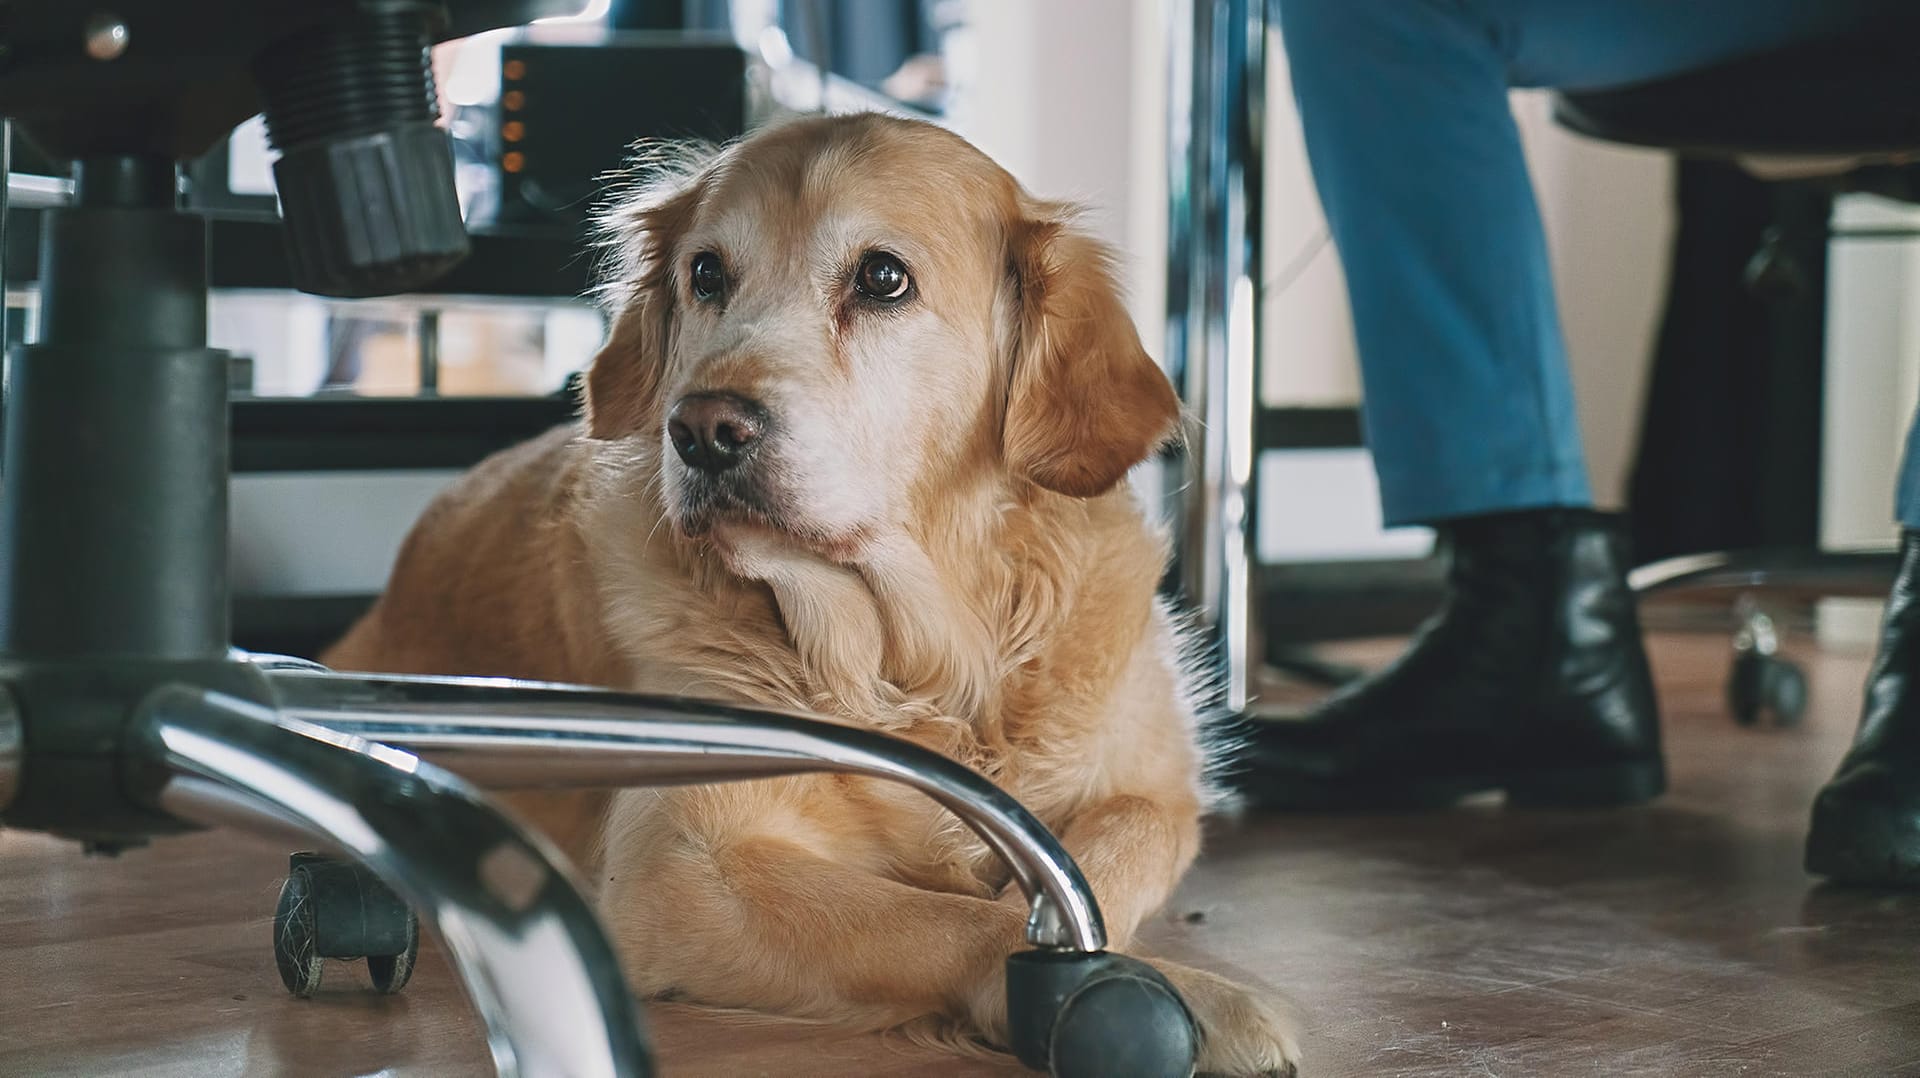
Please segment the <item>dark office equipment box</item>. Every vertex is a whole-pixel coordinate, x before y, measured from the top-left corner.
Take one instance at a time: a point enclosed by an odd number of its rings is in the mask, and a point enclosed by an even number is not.
[[[747,121],[747,56],[738,46],[723,40],[678,41],[664,34],[613,34],[597,44],[509,44],[502,48],[502,81],[496,133],[503,221],[582,220],[605,189],[605,177],[627,163],[634,143],[641,139],[697,139],[724,141],[744,134]]]

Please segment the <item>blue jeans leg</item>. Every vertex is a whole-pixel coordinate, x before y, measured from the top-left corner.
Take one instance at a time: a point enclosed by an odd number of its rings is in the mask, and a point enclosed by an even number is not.
[[[1590,494],[1543,231],[1506,93],[1514,85],[1596,88],[1654,78],[1841,29],[1909,5],[1903,0],[1276,0],[1313,173],[1346,273],[1361,357],[1366,435],[1378,467],[1385,518],[1395,525],[1524,508],[1587,505]],[[1920,520],[1920,478],[1912,506]]]
[[[1899,475],[1896,499],[1896,518],[1903,527],[1920,529],[1920,412],[1917,412],[1909,431],[1904,456]]]

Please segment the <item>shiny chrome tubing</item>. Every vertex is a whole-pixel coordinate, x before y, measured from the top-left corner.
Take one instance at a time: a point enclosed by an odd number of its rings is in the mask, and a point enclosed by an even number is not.
[[[282,713],[348,734],[420,753],[486,787],[605,787],[698,784],[826,771],[856,774],[903,783],[924,793],[960,818],[1009,865],[1030,906],[1027,937],[1036,946],[1092,952],[1104,949],[1107,940],[1097,903],[1074,862],[1047,829],[1016,800],[979,775],[925,748],[876,733],[800,717],[683,698],[615,693],[568,686],[506,680],[270,672]]]
[[[249,652],[234,648],[230,653],[233,660],[250,664],[264,673],[299,671],[324,673],[329,671],[328,667],[308,659],[271,653],[257,652]]]
[[[1169,202],[1168,355],[1187,406],[1201,421],[1200,432],[1187,448],[1191,467],[1183,503],[1180,554],[1186,597],[1208,617],[1225,676],[1223,706],[1237,713],[1248,708],[1255,665],[1254,475],[1262,272],[1266,0],[1189,0],[1175,7],[1169,34]]]
[[[1765,591],[1800,595],[1811,598],[1838,597],[1885,598],[1898,569],[1899,552],[1891,550],[1827,552],[1787,548],[1685,555],[1643,565],[1629,573],[1629,584],[1637,594],[1711,590]]]
[[[563,1078],[644,1076],[653,1073],[637,1008],[620,975],[613,949],[554,848],[510,822],[466,782],[402,751],[278,716],[260,705],[204,690],[170,686],[155,693],[142,708],[140,733],[149,757],[167,769],[153,798],[158,807],[183,818],[281,833],[294,829],[364,862],[434,927],[449,949],[484,1025],[499,1074]]]

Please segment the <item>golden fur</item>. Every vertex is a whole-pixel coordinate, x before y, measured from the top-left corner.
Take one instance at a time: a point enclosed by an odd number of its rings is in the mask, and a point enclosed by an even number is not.
[[[628,196],[610,218],[609,340],[589,369],[585,422],[490,458],[434,504],[405,543],[386,595],[326,659],[337,668],[563,680],[801,710],[917,742],[981,771],[1020,799],[1064,840],[1099,896],[1114,949],[1125,949],[1194,859],[1210,794],[1195,707],[1170,612],[1154,595],[1167,547],[1121,480],[1175,430],[1178,400],[1135,336],[1100,246],[960,139],[931,125],[866,115],[793,121],[697,158]],[[515,798],[588,869],[636,991],[867,1027],[941,1023],[952,1033],[999,1041],[1004,1030],[1003,958],[1023,945],[1024,904],[1004,867],[977,838],[926,798],[885,782],[815,775],[725,785]],[[668,408],[688,393],[732,391],[765,403],[778,426],[752,465],[766,504],[711,512],[662,430]],[[1293,1031],[1274,1004],[1215,975],[1164,964],[1203,1028],[1203,1072],[1262,1074],[1289,1070],[1298,1055]],[[850,282],[864,251],[898,254],[913,275],[912,299],[886,308],[860,299]],[[727,263],[725,298],[703,301],[689,291],[689,259],[705,250]]]

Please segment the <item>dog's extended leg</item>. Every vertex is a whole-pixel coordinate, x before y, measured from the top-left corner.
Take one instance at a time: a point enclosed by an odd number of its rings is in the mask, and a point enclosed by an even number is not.
[[[1089,882],[1101,907],[1111,949],[1127,950],[1140,923],[1164,904],[1178,881],[1194,860],[1199,846],[1198,810],[1172,811],[1155,800],[1143,796],[1121,795],[1103,800],[1076,814],[1060,838]]]
[[[916,888],[815,853],[801,837],[760,834],[709,844],[680,831],[646,844],[606,880],[603,907],[637,990],[652,996],[676,995],[711,1004],[823,1019],[864,1028],[885,1028],[930,1015],[958,1018],[992,1042],[1005,1043],[1004,959],[1024,946],[1025,903],[1016,892],[995,900]],[[1112,903],[1108,922],[1118,944],[1164,899],[1198,839],[1148,798],[1122,797],[1097,804],[1068,827],[1065,839],[1103,901]],[[1202,1032],[1201,1072],[1240,1075],[1287,1074],[1298,1058],[1297,1038],[1286,1016],[1270,1002],[1222,978],[1166,963],[1155,963],[1185,996]]]
[[[603,908],[637,991],[653,996],[674,995],[716,1005],[762,1010],[880,1029],[932,1014],[971,1018],[984,987],[1001,983],[1003,960],[1022,943],[1025,909],[1015,903],[916,888],[826,859],[787,837],[746,837],[712,847],[680,834],[605,881]]]

